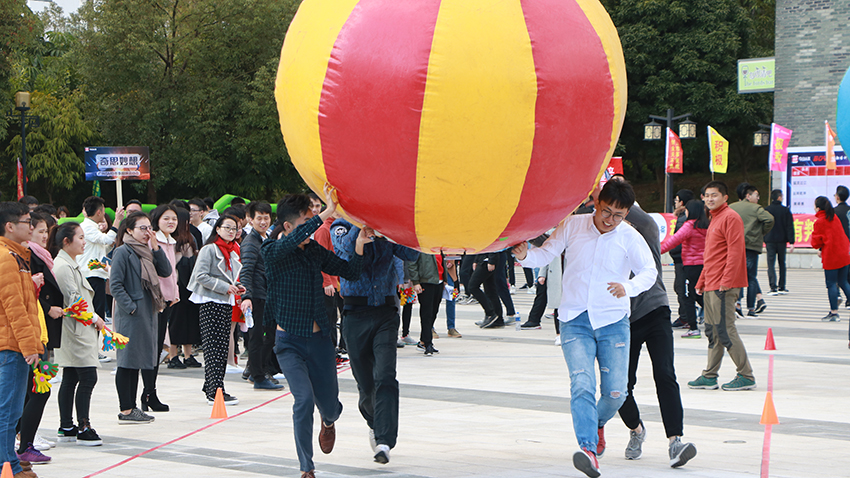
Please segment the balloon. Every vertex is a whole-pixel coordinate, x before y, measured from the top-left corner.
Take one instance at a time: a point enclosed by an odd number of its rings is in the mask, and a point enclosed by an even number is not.
[[[836,132],[843,146],[846,141],[850,145],[850,69],[848,69],[839,87],[837,103],[837,111]]]
[[[537,235],[556,225],[587,197],[607,166],[621,131],[627,101],[625,63],[617,31],[598,0],[304,0],[291,24],[282,49],[275,91],[281,128],[291,160],[309,187],[320,194],[325,181],[337,189],[341,212],[356,223],[369,225],[393,241],[426,252],[476,252],[500,250]]]

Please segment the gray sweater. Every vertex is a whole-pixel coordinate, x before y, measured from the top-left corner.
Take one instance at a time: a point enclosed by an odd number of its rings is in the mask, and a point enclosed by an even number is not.
[[[649,247],[654,259],[658,273],[655,284],[650,289],[631,299],[631,306],[630,323],[639,320],[657,308],[664,306],[669,306],[666,290],[662,280],[662,272],[660,256],[660,245],[658,227],[655,221],[636,204],[631,209],[626,219],[643,237]]]

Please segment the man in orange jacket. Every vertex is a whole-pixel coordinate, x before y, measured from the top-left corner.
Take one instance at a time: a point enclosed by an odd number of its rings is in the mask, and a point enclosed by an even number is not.
[[[0,203],[0,277],[4,278],[0,284],[0,462],[10,462],[15,478],[32,478],[37,476],[31,471],[24,471],[15,451],[15,427],[22,414],[27,384],[29,366],[37,362],[39,354],[43,353],[35,289],[30,270],[30,251],[24,244],[32,237],[28,206],[14,202]]]
[[[711,180],[706,186],[704,200],[710,212],[711,220],[706,237],[704,256],[704,268],[696,286],[696,293],[704,295],[705,313],[705,329],[709,342],[707,367],[697,379],[687,383],[691,389],[718,389],[717,379],[725,347],[737,368],[737,376],[731,381],[722,385],[722,389],[728,391],[747,390],[756,388],[753,372],[744,346],[737,332],[736,325],[735,305],[740,289],[748,285],[745,250],[744,225],[740,215],[727,206],[728,195],[725,183]]]

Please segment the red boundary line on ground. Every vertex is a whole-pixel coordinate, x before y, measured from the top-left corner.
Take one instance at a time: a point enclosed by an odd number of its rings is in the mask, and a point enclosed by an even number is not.
[[[226,421],[237,417],[267,405],[275,401],[290,395],[292,391],[286,393],[239,413],[217,421],[174,439],[127,458],[115,464],[103,469],[85,476],[82,478],[88,478],[93,477],[111,470],[123,465],[135,459],[172,444]],[[337,375],[350,369],[350,365],[346,367],[338,370]]]

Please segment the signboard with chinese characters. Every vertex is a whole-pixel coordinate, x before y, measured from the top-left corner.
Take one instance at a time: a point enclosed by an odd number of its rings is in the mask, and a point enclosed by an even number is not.
[[[774,92],[775,87],[775,58],[759,58],[738,60],[738,94],[749,93]]]
[[[819,196],[826,196],[835,205],[834,195],[837,187],[841,185],[850,187],[850,160],[840,147],[835,147],[834,153],[836,168],[832,170],[827,169],[825,147],[794,147],[788,149],[787,169],[785,173],[785,204],[790,207],[793,214],[814,214],[814,201]]]
[[[150,160],[148,147],[131,147],[85,147],[86,180],[112,181],[119,180],[150,180]]]

